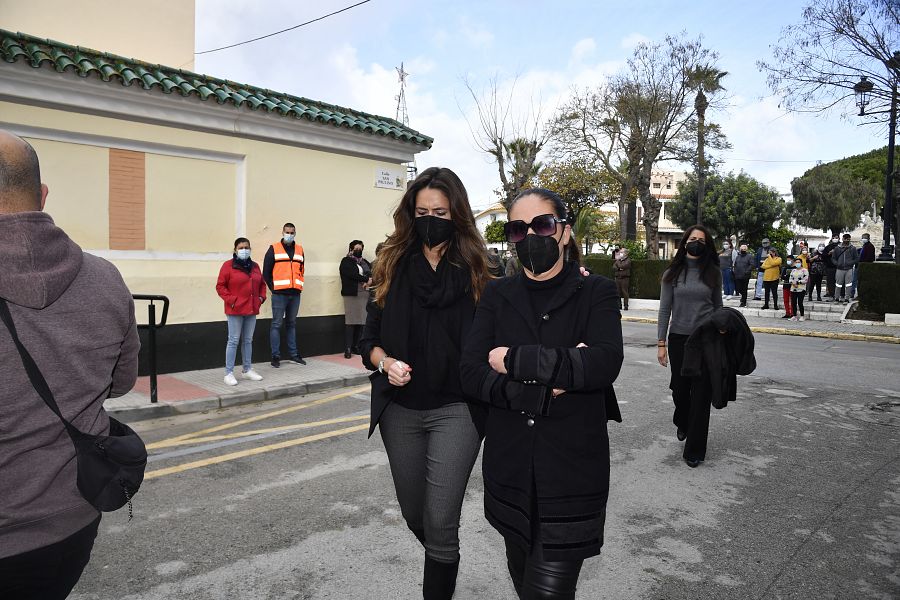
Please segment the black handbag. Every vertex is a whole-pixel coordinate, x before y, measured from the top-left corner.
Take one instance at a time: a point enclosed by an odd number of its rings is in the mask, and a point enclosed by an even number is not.
[[[133,516],[131,499],[138,490],[143,480],[147,461],[147,452],[143,441],[130,427],[109,416],[109,435],[94,435],[81,432],[64,418],[45,379],[33,359],[19,339],[6,302],[0,297],[0,317],[10,332],[32,385],[47,405],[62,422],[75,447],[77,462],[77,486],[82,497],[99,510],[106,512],[117,510],[127,503],[129,507],[129,521]]]

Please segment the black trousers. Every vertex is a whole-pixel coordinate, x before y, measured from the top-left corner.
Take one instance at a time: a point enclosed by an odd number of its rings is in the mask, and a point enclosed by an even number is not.
[[[681,375],[681,369],[684,361],[685,343],[689,336],[671,333],[668,338],[668,354],[671,371],[670,387],[675,407],[672,422],[687,435],[683,452],[684,459],[704,460],[706,454],[711,402],[708,381],[703,377],[686,377]]]
[[[0,559],[0,598],[20,600],[62,600],[67,597],[81,576],[84,569],[88,563],[100,521],[100,515],[92,523],[60,542],[24,553]]]
[[[791,302],[792,312],[793,316],[805,316],[804,311],[804,306],[803,304],[806,293],[805,291],[803,292],[791,292]]]
[[[583,560],[569,561],[546,561],[539,557],[539,550],[529,555],[526,550],[505,540],[508,569],[518,596],[520,600],[574,600],[578,578],[583,564]],[[535,543],[535,549],[541,546]]]
[[[775,311],[778,309],[778,290],[779,280],[773,281],[765,281],[763,282],[765,294],[764,306],[768,307],[769,305],[770,292],[772,297]]]
[[[809,300],[812,300],[813,296],[813,289],[814,287],[817,294],[817,300],[821,300],[822,297],[821,292],[822,282],[823,278],[823,274],[819,273],[820,274],[810,273],[810,282],[808,288],[808,292]],[[826,290],[827,293],[827,287]]]
[[[748,289],[749,281],[749,277],[744,278],[735,279],[736,291],[740,294],[741,298],[740,304],[743,306],[747,304]]]

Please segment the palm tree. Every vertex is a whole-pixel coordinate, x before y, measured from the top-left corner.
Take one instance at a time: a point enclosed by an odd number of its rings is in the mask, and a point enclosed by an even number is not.
[[[702,203],[705,196],[706,163],[705,156],[705,114],[709,104],[705,91],[712,95],[724,89],[720,82],[728,73],[717,69],[714,65],[707,64],[694,67],[687,75],[690,87],[697,90],[694,105],[698,118],[697,133],[698,188],[697,205],[697,224],[702,223]]]
[[[591,227],[597,220],[599,211],[593,207],[589,206],[584,206],[578,213],[573,228],[573,233],[576,239],[576,243],[579,247],[583,244],[585,249],[583,254],[587,255],[589,250]]]

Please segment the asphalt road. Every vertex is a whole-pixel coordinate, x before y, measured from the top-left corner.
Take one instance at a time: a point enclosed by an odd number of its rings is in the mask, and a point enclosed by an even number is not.
[[[757,334],[758,372],[739,381],[739,401],[713,413],[707,462],[693,470],[682,462],[672,423],[667,371],[655,364],[655,326],[625,323],[626,359],[617,387],[625,422],[609,424],[613,468],[604,554],[586,562],[579,585],[579,599],[893,599],[900,595],[900,346]],[[90,564],[71,597],[75,599],[194,600],[219,599],[421,599],[421,549],[401,520],[384,451],[377,433],[367,441],[368,395],[364,387],[202,414],[137,423],[154,454],[130,524],[125,511],[105,515]],[[456,598],[513,599],[500,538],[482,515],[482,484],[479,462],[470,481],[461,523],[462,561]]]

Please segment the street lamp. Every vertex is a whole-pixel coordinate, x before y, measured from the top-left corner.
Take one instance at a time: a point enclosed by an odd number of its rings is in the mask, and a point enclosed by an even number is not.
[[[893,193],[894,158],[898,95],[897,90],[900,73],[900,51],[896,51],[885,63],[891,75],[889,122],[889,131],[884,213],[883,244],[880,255],[875,260],[880,261],[893,261],[894,248],[891,244],[891,231],[894,218]],[[871,95],[874,85],[866,76],[861,76],[860,81],[853,86],[856,99],[856,103],[860,110],[859,116],[865,116],[866,106],[870,103]]]

